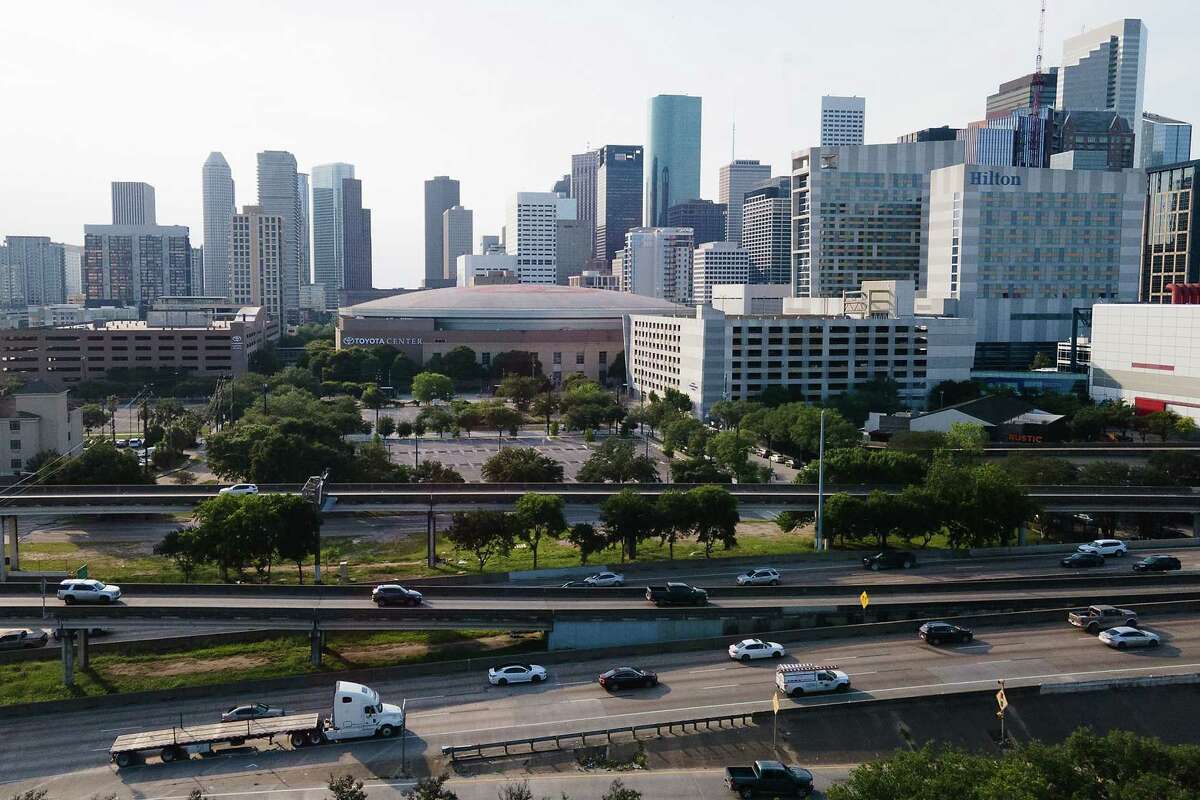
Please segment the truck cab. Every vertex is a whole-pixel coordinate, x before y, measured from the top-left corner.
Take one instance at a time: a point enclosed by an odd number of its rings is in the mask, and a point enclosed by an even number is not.
[[[364,685],[347,681],[337,681],[335,690],[332,710],[325,733],[326,738],[332,740],[367,737],[377,735],[385,739],[405,730],[405,712],[402,707],[382,702],[376,691]]]
[[[812,773],[808,770],[795,766],[787,766],[778,761],[766,760],[759,760],[749,767],[727,767],[725,781],[727,788],[747,799],[760,796],[773,798],[788,797],[808,797],[812,794],[814,786]]]

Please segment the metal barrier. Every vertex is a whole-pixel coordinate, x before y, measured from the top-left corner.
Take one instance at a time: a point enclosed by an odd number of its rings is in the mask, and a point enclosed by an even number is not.
[[[504,755],[510,755],[510,748],[527,746],[532,754],[538,752],[537,744],[553,743],[553,750],[562,749],[563,741],[578,740],[580,746],[588,746],[588,738],[603,738],[610,743],[614,734],[630,734],[636,741],[638,732],[653,731],[662,738],[664,728],[670,734],[678,728],[681,732],[687,732],[689,725],[694,733],[702,729],[711,730],[714,724],[719,729],[724,729],[727,722],[731,728],[738,724],[747,725],[752,721],[753,713],[740,714],[643,724],[596,730],[458,746],[442,746],[441,751],[443,756],[449,756],[452,761],[457,761],[461,755],[468,755],[483,759],[485,751],[502,750]]]

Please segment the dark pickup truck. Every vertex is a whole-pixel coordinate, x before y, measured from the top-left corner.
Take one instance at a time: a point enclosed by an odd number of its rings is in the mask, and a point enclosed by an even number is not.
[[[795,797],[808,798],[814,790],[813,777],[811,771],[795,766],[786,766],[777,761],[758,760],[750,767],[727,767],[725,781],[727,788],[748,800],[754,797]]]
[[[663,586],[651,586],[646,589],[646,599],[657,606],[672,605],[690,605],[703,606],[708,604],[708,595],[706,591],[681,582],[671,582]]]

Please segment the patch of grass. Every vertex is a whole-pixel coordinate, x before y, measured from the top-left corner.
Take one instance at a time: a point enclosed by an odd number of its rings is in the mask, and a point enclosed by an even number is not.
[[[88,670],[76,669],[76,686],[69,688],[62,685],[60,661],[31,661],[0,665],[0,705],[234,682],[349,669],[460,659],[484,654],[497,656],[544,650],[544,636],[534,633],[438,630],[370,633],[334,633],[328,637],[323,665],[317,669],[309,663],[310,647],[307,636],[285,636],[257,642],[215,645],[196,649],[149,654],[95,655]]]

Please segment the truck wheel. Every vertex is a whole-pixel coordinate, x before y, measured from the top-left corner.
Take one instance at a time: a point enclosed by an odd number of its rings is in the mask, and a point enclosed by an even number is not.
[[[118,752],[115,760],[118,767],[122,768],[130,766],[134,761],[134,755],[129,752]]]
[[[792,690],[791,695],[794,698],[801,698],[804,694],[804,689],[801,687],[797,687]]]
[[[836,691],[843,693],[849,691],[849,684],[842,684],[837,687]]]
[[[741,793],[741,797],[745,800],[752,800],[753,796],[754,796],[752,788],[744,788]]]
[[[880,567],[878,563],[873,563],[870,568],[874,571],[879,571]]]
[[[1095,623],[1090,623],[1086,629],[1088,633],[1094,635],[1098,634],[1099,630],[1099,626]]]
[[[395,729],[392,725],[384,724],[378,730],[378,734],[380,738],[391,738],[395,733]]]
[[[317,745],[322,744],[325,740],[324,734],[319,730],[312,730],[307,733],[307,742],[311,745]]]
[[[299,749],[307,744],[307,737],[304,733],[296,732],[290,735],[290,743],[294,749]]]
[[[171,746],[166,746],[160,752],[160,758],[165,763],[170,763],[176,760],[178,753],[175,747]]]

